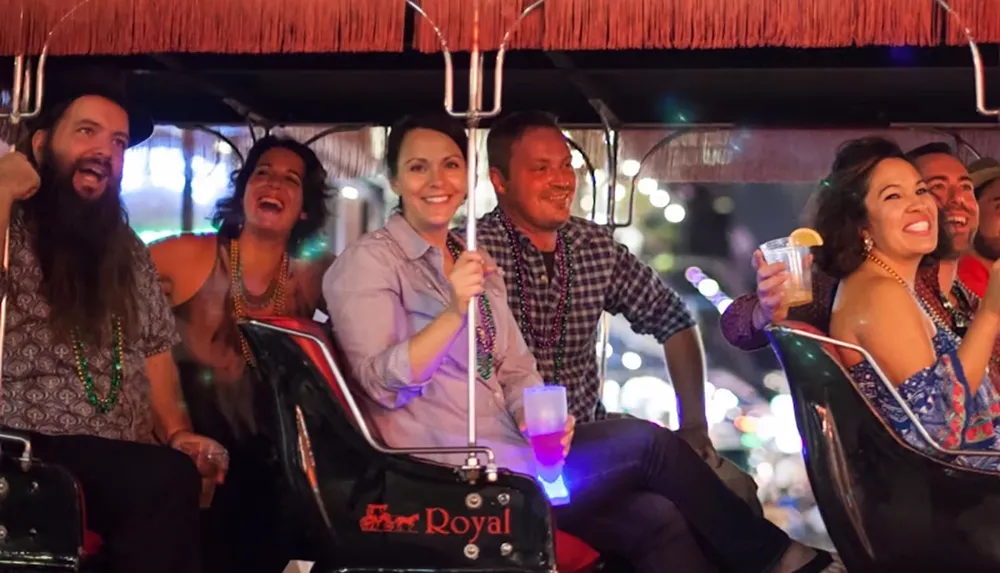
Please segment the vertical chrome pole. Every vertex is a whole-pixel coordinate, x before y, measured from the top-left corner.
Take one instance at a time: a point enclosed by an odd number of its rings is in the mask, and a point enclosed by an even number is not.
[[[427,21],[439,39],[445,63],[445,83],[444,108],[452,117],[466,119],[469,139],[467,151],[467,177],[468,193],[467,198],[466,247],[470,252],[477,249],[476,224],[476,206],[479,159],[477,140],[480,120],[500,115],[502,100],[502,82],[504,58],[509,40],[525,17],[542,5],[546,0],[538,0],[523,11],[518,19],[505,34],[498,51],[495,65],[493,110],[483,111],[483,94],[484,58],[480,48],[481,0],[469,0],[473,3],[473,37],[469,70],[469,102],[467,111],[458,112],[454,108],[454,75],[452,57],[446,40],[440,30],[422,9],[416,0],[405,0],[408,5]],[[477,444],[476,407],[476,395],[478,364],[476,330],[476,317],[478,302],[474,297],[469,303],[467,314],[468,368],[468,445],[474,448]],[[470,453],[463,470],[471,480],[478,477],[481,466],[475,453]],[[495,481],[498,472],[494,463],[487,463],[486,476],[489,481]]]
[[[11,111],[5,114],[0,114],[0,119],[7,119],[13,126],[17,126],[22,120],[37,117],[42,110],[45,88],[45,69],[51,40],[58,27],[80,8],[92,0],[82,0],[65,13],[49,32],[38,59],[37,69],[33,70],[25,52],[14,56]],[[9,285],[0,302],[0,386],[2,386],[3,358]],[[9,222],[4,239],[2,266],[5,275],[9,269],[10,227]],[[20,29],[23,37],[24,19],[24,2],[22,1],[20,13]],[[32,93],[34,93],[34,101],[32,106]],[[14,151],[13,144],[10,151]]]
[[[482,88],[480,46],[480,0],[471,0],[473,4],[473,40],[470,58],[469,87],[469,102],[468,111],[464,114],[467,119],[468,129],[467,172],[467,200],[466,247],[468,251],[475,251],[477,247],[476,234],[476,204],[478,176],[478,149],[477,140]],[[473,297],[469,300],[467,313],[468,371],[468,392],[467,396],[468,414],[468,445],[475,448],[477,440],[476,415],[477,357],[476,317],[477,305],[477,297]],[[470,467],[477,467],[479,458],[471,452],[466,464]]]

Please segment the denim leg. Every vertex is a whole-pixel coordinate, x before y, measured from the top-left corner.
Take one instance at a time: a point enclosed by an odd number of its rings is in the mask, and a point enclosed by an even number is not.
[[[705,554],[684,518],[674,504],[659,494],[641,491],[625,495],[590,515],[581,515],[571,505],[554,508],[557,525],[563,530],[578,537],[602,553],[614,553],[625,557],[638,573],[718,573],[718,569]]]
[[[714,553],[714,557],[729,570],[736,572],[757,573],[767,570],[780,559],[791,542],[785,533],[762,517],[756,515],[747,504],[731,491],[686,443],[672,432],[649,422],[635,419],[616,419],[578,425],[564,469],[564,477],[571,494],[574,515],[590,515],[639,491],[656,493],[673,503],[691,527]]]

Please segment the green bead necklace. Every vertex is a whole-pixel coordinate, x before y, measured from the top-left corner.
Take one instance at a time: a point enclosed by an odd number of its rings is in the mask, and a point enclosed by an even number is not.
[[[113,316],[112,321],[113,338],[111,383],[108,394],[104,399],[98,397],[93,378],[89,371],[89,365],[85,354],[82,340],[78,332],[74,334],[73,346],[76,372],[78,377],[83,383],[89,403],[99,412],[105,414],[111,411],[117,403],[123,375],[122,357],[124,354],[122,324],[119,318]]]
[[[495,347],[496,343],[496,325],[488,295],[484,292],[478,299],[478,311],[480,318],[476,325],[477,354],[478,374],[485,379],[489,379],[493,373]],[[449,235],[447,242],[447,247],[452,258],[456,263],[462,252],[462,247],[457,240]]]

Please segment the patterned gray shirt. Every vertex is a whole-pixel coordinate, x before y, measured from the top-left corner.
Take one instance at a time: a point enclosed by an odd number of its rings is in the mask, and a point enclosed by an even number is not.
[[[136,271],[141,329],[136,340],[125,339],[123,363],[124,375],[117,404],[108,414],[99,413],[88,401],[84,385],[76,372],[74,354],[69,344],[57,340],[49,321],[51,308],[39,290],[43,274],[29,240],[29,232],[20,210],[15,208],[10,225],[10,267],[6,276],[0,276],[0,293],[9,288],[6,331],[0,399],[0,426],[54,435],[81,434],[148,443],[153,441],[153,420],[150,401],[150,384],[145,367],[145,358],[170,350],[179,339],[170,307],[162,291],[148,251],[137,236],[132,235],[136,245]],[[111,381],[111,344],[104,348],[85,347],[85,354],[98,397],[107,396]]]
[[[574,217],[561,229],[568,242],[573,271],[562,365],[558,373],[558,383],[566,387],[571,412],[579,423],[603,418],[606,412],[601,401],[596,349],[598,324],[603,311],[624,315],[636,333],[653,335],[661,344],[678,332],[695,326],[695,319],[678,294],[661,280],[657,273],[614,239],[612,231],[607,227]],[[558,345],[542,347],[526,326],[526,322],[543,334],[551,328],[562,290],[557,277],[550,279],[542,255],[526,236],[515,230],[511,236],[503,225],[504,216],[498,207],[478,222],[477,235],[480,246],[488,251],[503,271],[511,308],[520,325],[527,343],[538,363],[539,370],[546,381],[551,384],[557,376],[555,364]],[[516,241],[523,259],[520,272],[511,241]],[[523,285],[523,293],[518,286],[518,274]],[[522,298],[525,315],[521,314]]]

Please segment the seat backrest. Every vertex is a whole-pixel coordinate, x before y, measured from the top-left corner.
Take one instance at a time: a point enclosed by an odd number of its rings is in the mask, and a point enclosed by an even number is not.
[[[25,464],[19,451],[15,454],[3,448],[11,446],[8,439],[27,440],[27,436],[4,430],[0,436],[0,525],[3,529],[3,535],[0,539],[0,571],[41,571],[64,572],[77,571],[81,561],[80,551],[83,544],[83,514],[81,493],[75,478],[65,468],[36,459]]]
[[[394,464],[391,457],[380,454],[370,444],[363,431],[370,428],[347,386],[348,371],[342,367],[326,327],[312,320],[286,317],[270,317],[241,324],[257,363],[254,415],[259,432],[272,449],[272,455],[277,459],[280,473],[300,511],[306,514],[305,531],[318,549],[326,554],[328,559],[340,559],[356,543],[338,540],[338,531],[348,537],[359,528],[354,515],[359,498],[378,496],[364,487],[378,487],[379,480],[371,478]],[[372,441],[378,440],[373,428],[369,433]]]
[[[809,325],[785,322],[770,328],[767,334],[788,378],[810,481],[827,528],[845,564],[852,573],[939,569],[960,561],[962,571],[1000,571],[1000,554],[982,542],[1000,543],[1000,521],[986,517],[981,504],[1000,506],[1000,480],[997,476],[948,464],[919,452],[901,440],[866,399],[842,365],[835,347],[807,335],[827,336]],[[964,522],[975,528],[956,525]]]
[[[523,565],[512,569],[537,571],[550,569],[553,562],[553,537],[549,507],[539,487],[527,477],[501,473],[496,482],[471,484],[461,479],[454,468],[421,461],[409,456],[383,453],[373,426],[367,423],[359,393],[351,393],[348,374],[325,327],[307,319],[273,318],[252,320],[242,326],[257,362],[255,413],[260,429],[273,443],[285,477],[299,499],[312,500],[314,519],[329,536],[321,546],[335,566],[330,569],[399,570],[495,570],[498,563],[509,567],[515,559]],[[475,539],[481,552],[475,561],[462,554],[469,539]],[[485,502],[475,510],[467,506],[467,497],[474,493]],[[478,520],[493,524],[476,532],[464,526]],[[458,523],[461,529],[451,532],[439,529],[442,523]],[[515,553],[504,554],[500,545],[510,542]],[[303,448],[301,437],[308,436],[308,448]]]
[[[383,443],[377,428],[368,418],[363,400],[340,348],[327,325],[308,319],[288,317],[273,317],[262,321],[271,326],[298,334],[289,337],[288,341],[297,346],[309,363],[320,374],[320,380],[336,399],[336,402],[344,416],[359,430],[363,427],[379,444]]]

